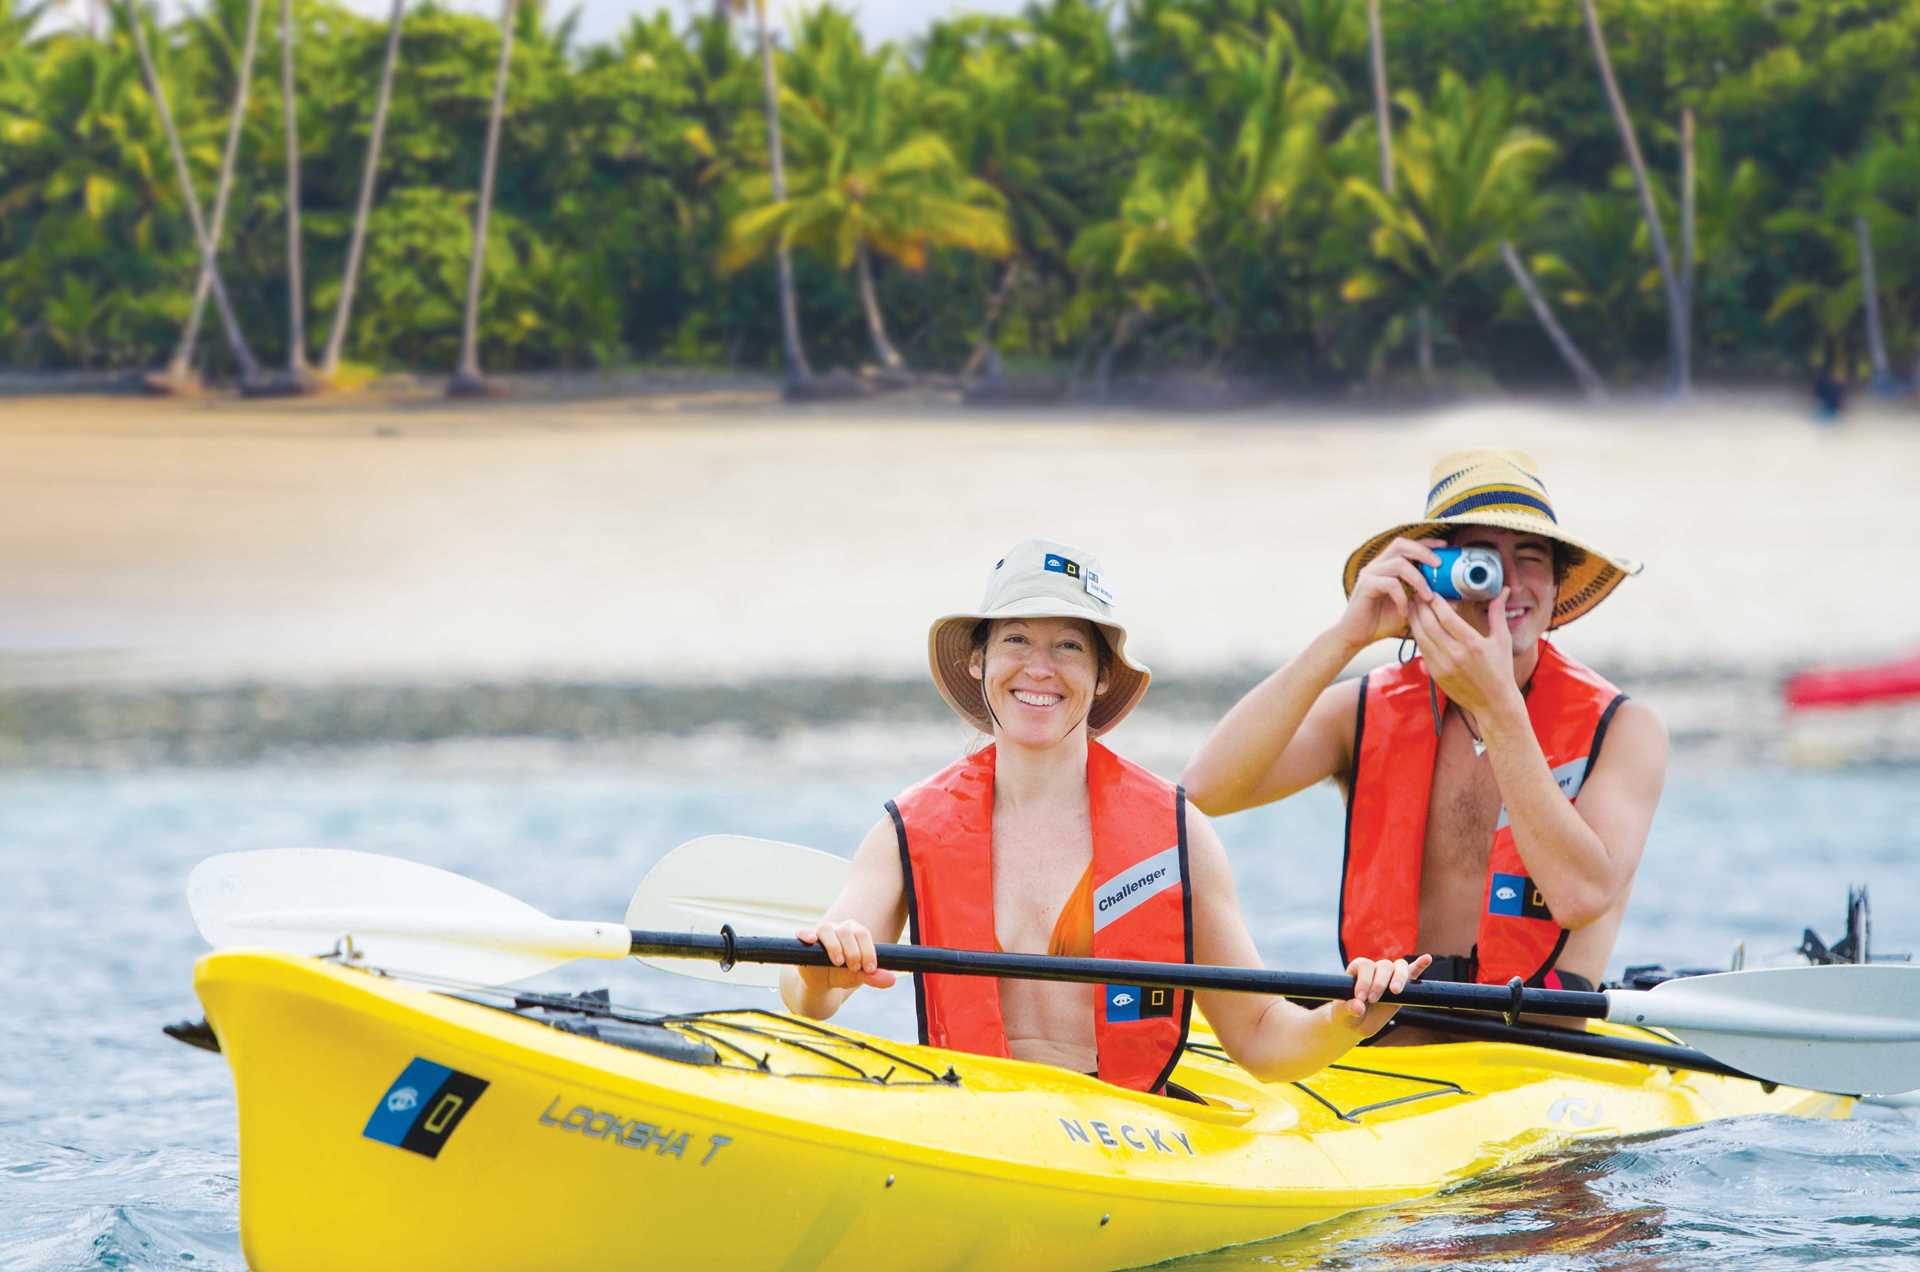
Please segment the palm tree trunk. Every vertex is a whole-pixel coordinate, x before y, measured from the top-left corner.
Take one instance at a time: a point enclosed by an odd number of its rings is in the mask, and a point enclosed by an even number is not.
[[[1862,283],[1866,326],[1873,386],[1883,390],[1893,383],[1881,322],[1880,308],[1877,293],[1877,278],[1873,254],[1871,229],[1865,215],[1854,218]]]
[[[1380,163],[1382,192],[1390,197],[1395,192],[1389,105],[1380,0],[1367,0],[1367,15],[1369,27],[1373,90],[1375,100],[1376,126]]]
[[[1119,353],[1136,336],[1147,320],[1147,313],[1136,306],[1128,311],[1116,326],[1113,337],[1099,359],[1094,373],[1096,394],[1099,400],[1105,401],[1109,396],[1111,375]]]
[[[1379,0],[1367,0],[1371,67],[1380,168],[1380,187],[1383,194],[1392,197],[1396,189],[1391,128],[1390,104],[1384,46],[1384,31]],[[1416,310],[1415,320],[1419,339],[1418,356],[1422,379],[1432,381],[1434,370],[1430,310],[1424,304]]]
[[[1541,325],[1589,398],[1604,398],[1606,394],[1603,382],[1555,317],[1510,241],[1503,240],[1501,244],[1502,257]]]
[[[216,306],[221,315],[230,349],[239,367],[243,384],[258,381],[261,370],[239,326],[213,255],[213,243],[203,217],[176,124],[155,67],[141,14],[130,0],[122,0],[124,12],[132,32],[149,92],[159,114],[199,250],[209,272]]]
[[[406,0],[393,0],[382,70],[363,169],[354,223],[336,310],[321,364],[322,374],[331,377],[337,373],[343,351],[376,183],[376,176],[390,102]]]
[[[769,150],[771,193],[775,202],[783,202],[787,197],[783,152],[779,123],[778,90],[773,53],[766,12],[766,0],[754,0],[758,43],[762,66],[765,116]],[[800,335],[797,311],[797,299],[790,252],[783,239],[777,250],[777,269],[784,358],[788,387],[809,383],[813,376]]]
[[[1683,108],[1681,126],[1682,166],[1682,199],[1681,288],[1687,307],[1687,328],[1691,332],[1692,307],[1695,297],[1696,249],[1696,208],[1695,117],[1692,107]]]
[[[1685,300],[1653,196],[1650,180],[1624,100],[1615,78],[1594,0],[1582,0],[1588,29],[1602,81],[1635,181],[1656,259],[1667,297],[1672,391],[1682,395],[1691,393],[1690,343]]]
[[[516,0],[502,0],[500,25],[501,44],[484,153],[481,186],[476,214],[459,366],[449,386],[449,393],[456,395],[485,394],[488,390],[479,365],[477,347],[478,306],[486,246],[487,226],[495,182],[498,152],[511,53]]]
[[[243,50],[237,70],[237,82],[209,231],[209,246],[216,254],[223,236],[224,220],[229,201],[243,121],[250,94],[250,83],[256,52],[263,0],[252,0],[243,42]],[[183,385],[191,379],[191,361],[197,342],[201,320],[214,275],[213,257],[203,252],[188,317],[165,373],[165,380],[171,385]]]
[[[289,330],[288,378],[295,389],[309,388],[310,375],[306,355],[300,214],[300,170],[297,113],[297,92],[294,73],[296,36],[292,0],[281,0],[282,88],[287,174]]]
[[[983,318],[982,335],[961,371],[963,377],[974,375],[985,363],[992,350],[992,338],[999,319],[1014,290],[1021,273],[1021,261],[1017,256],[1008,263],[995,290],[988,299]]]
[[[891,371],[905,370],[904,360],[889,339],[873,280],[869,254],[863,241],[856,245],[855,265],[861,298],[875,351],[884,367]]]

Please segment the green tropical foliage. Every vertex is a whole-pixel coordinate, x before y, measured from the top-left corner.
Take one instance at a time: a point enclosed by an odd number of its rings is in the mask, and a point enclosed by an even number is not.
[[[869,54],[848,15],[822,8],[804,19],[782,92],[781,129],[789,165],[788,197],[776,200],[765,177],[755,172],[740,183],[748,206],[730,221],[718,263],[722,271],[733,272],[781,245],[815,251],[840,270],[854,270],[878,357],[890,367],[903,365],[889,338],[873,286],[873,255],[881,255],[916,273],[925,270],[931,250],[956,249],[1000,257],[1012,251],[1012,239],[998,190],[964,170],[947,139],[921,121],[918,82],[901,72],[890,45]]]
[[[869,46],[846,5],[772,6],[788,196],[771,198],[761,67],[747,8],[701,2],[682,18],[648,9],[609,41],[583,43],[571,16],[534,0],[518,7],[476,342],[490,371],[672,361],[776,370],[782,359],[774,245],[789,244],[807,352],[820,367],[898,361],[929,369],[1044,364],[1098,385],[1173,373],[1342,390],[1393,379],[1415,363],[1415,315],[1426,314],[1442,374],[1563,385],[1566,375],[1500,258],[1511,241],[1573,340],[1614,383],[1659,382],[1665,370],[1667,304],[1576,0],[1383,0],[1397,178],[1390,194],[1379,184],[1365,8],[1358,0],[1033,0],[1018,17],[954,16],[900,45]],[[1660,224],[1681,242],[1681,112],[1697,118],[1692,338],[1700,377],[1798,377],[1827,358],[1855,380],[1870,373],[1865,244],[1887,365],[1910,378],[1920,353],[1920,0],[1605,0],[1610,57],[1648,162]],[[249,0],[189,0],[185,11],[121,5],[98,37],[32,0],[0,0],[0,366],[156,369],[185,330],[199,262],[183,196],[126,19],[141,12],[202,204],[211,204],[244,55]],[[425,1],[407,6],[344,357],[367,366],[447,371],[459,355],[470,240],[500,35],[496,22]],[[388,28],[331,0],[293,0],[302,317],[317,347],[339,302]],[[243,113],[219,267],[247,340],[265,366],[289,363],[289,177],[277,16],[270,2]],[[231,354],[210,312],[194,352],[203,373],[232,376]]]
[[[1542,205],[1538,174],[1555,152],[1550,140],[1518,124],[1520,103],[1500,79],[1472,86],[1450,72],[1442,77],[1429,109],[1411,89],[1394,96],[1403,118],[1396,128],[1394,147],[1395,193],[1389,195],[1369,176],[1348,176],[1344,189],[1374,219],[1369,239],[1374,260],[1351,274],[1341,289],[1344,299],[1357,302],[1385,301],[1390,314],[1403,315],[1416,309],[1445,314],[1458,286],[1498,263],[1500,244],[1533,228]],[[1390,338],[1400,320],[1386,324]]]

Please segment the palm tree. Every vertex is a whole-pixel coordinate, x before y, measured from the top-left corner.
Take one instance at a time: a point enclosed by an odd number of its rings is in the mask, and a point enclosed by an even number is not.
[[[752,0],[763,83],[763,102],[768,143],[771,198],[776,202],[784,202],[788,195],[780,127],[779,90],[765,0]],[[813,378],[800,333],[790,248],[783,240],[776,250],[778,289],[786,379],[789,390],[804,389]],[[717,0],[716,12],[724,13],[728,0]],[[748,0],[729,0],[735,8],[744,7]]]
[[[992,186],[1004,202],[1014,246],[984,299],[978,334],[962,373],[970,376],[989,364],[997,327],[1019,296],[1041,297],[1074,287],[1068,250],[1094,209],[1112,205],[1107,169],[1111,162],[1086,143],[1090,115],[1106,109],[1117,66],[1115,35],[1102,13],[1078,0],[1056,0],[1050,5],[1031,5],[1021,19],[973,15],[936,25],[919,56],[927,90],[917,103],[918,113],[949,139],[962,166]],[[1029,333],[1045,343],[1057,329],[1045,311],[1030,313]]]
[[[180,136],[155,66],[142,17],[129,0],[122,0],[122,14],[133,35],[150,96],[159,115],[204,266],[210,273],[216,306],[221,315],[230,349],[240,369],[242,386],[257,385],[261,378],[260,367],[240,328],[214,258],[214,243],[203,217]]]
[[[816,30],[810,79],[818,95],[803,100],[790,90],[782,96],[797,157],[795,181],[787,199],[772,198],[757,176],[745,184],[751,206],[729,224],[719,263],[723,271],[732,271],[783,245],[819,250],[841,269],[853,269],[875,354],[889,371],[903,371],[905,363],[888,334],[873,277],[872,257],[876,252],[914,271],[924,268],[930,248],[953,247],[997,257],[1011,253],[1013,245],[1001,199],[991,186],[966,174],[944,137],[914,128],[891,96],[892,48],[866,57],[843,16],[822,10],[831,20]]]
[[[1605,92],[1634,177],[1650,239],[1667,297],[1672,389],[1681,396],[1691,392],[1689,301],[1672,261],[1665,232],[1658,213],[1652,187],[1624,99],[1616,81],[1594,0],[1582,0],[1587,27]]]
[[[1502,245],[1539,214],[1534,179],[1555,150],[1546,138],[1517,124],[1520,102],[1497,77],[1472,87],[1451,71],[1445,71],[1431,109],[1409,90],[1396,96],[1406,118],[1395,153],[1397,195],[1359,176],[1347,179],[1345,192],[1374,218],[1370,244],[1375,260],[1352,273],[1341,292],[1349,302],[1396,296],[1430,312],[1438,310],[1454,287],[1504,255]]]
[[[1390,197],[1394,192],[1393,163],[1390,111],[1384,47],[1384,37],[1379,0],[1367,0],[1367,17],[1369,33],[1370,58],[1380,167],[1380,189]]]
[[[1203,229],[1216,214],[1215,197],[1204,157],[1183,165],[1174,147],[1142,161],[1115,217],[1088,227],[1076,240],[1068,258],[1082,276],[1083,290],[1097,303],[1116,292],[1122,303],[1121,314],[1094,368],[1095,394],[1104,398],[1119,354],[1158,314],[1192,304],[1194,283],[1214,315],[1224,322],[1228,309],[1206,260],[1201,241]]]
[[[1375,125],[1380,167],[1380,189],[1390,197],[1395,192],[1390,103],[1384,45],[1384,33],[1379,0],[1367,0],[1367,16],[1372,87],[1376,118]],[[1434,373],[1434,355],[1430,309],[1423,304],[1415,311],[1417,362],[1422,379],[1430,380]]]
[[[1658,279],[1645,246],[1644,222],[1634,205],[1610,194],[1582,193],[1546,199],[1532,221],[1543,228],[1529,237],[1539,246],[1530,256],[1530,271],[1550,307],[1565,312],[1578,339],[1605,363],[1621,364],[1638,344],[1649,321],[1658,319],[1648,302],[1657,305]]]
[[[1503,260],[1535,316],[1547,333],[1556,350],[1572,371],[1588,397],[1603,399],[1606,395],[1604,383],[1583,355],[1557,319],[1510,240],[1502,239],[1500,249]]]
[[[261,0],[250,0],[242,46],[234,65],[236,84],[206,247],[218,254],[232,187],[242,125],[249,97],[263,5]],[[197,343],[200,323],[215,271],[213,256],[203,252],[188,316],[164,374],[156,388],[176,389],[190,385],[194,379],[190,364]],[[225,43],[223,30],[217,21],[208,20],[208,28],[217,43]]]
[[[294,72],[296,33],[291,0],[281,0],[282,101],[286,151],[288,251],[289,325],[288,387],[297,392],[312,389],[313,383],[306,356],[306,335],[302,278],[300,207],[300,164],[297,115],[297,95]]]
[[[1775,321],[1800,308],[1811,310],[1824,343],[1844,349],[1855,313],[1862,316],[1873,386],[1886,392],[1896,384],[1887,350],[1879,296],[1887,288],[1875,263],[1875,232],[1912,234],[1909,217],[1888,202],[1886,193],[1913,179],[1913,165],[1920,160],[1920,130],[1910,130],[1903,142],[1889,137],[1874,138],[1856,157],[1834,161],[1819,184],[1820,207],[1783,210],[1766,220],[1768,232],[1799,241],[1803,249],[1795,253],[1796,260],[1824,260],[1812,275],[1798,278],[1777,296],[1768,317]]]
[[[1683,108],[1681,122],[1681,233],[1680,290],[1685,302],[1687,331],[1692,332],[1696,274],[1696,237],[1697,183],[1695,115],[1692,106]]]
[[[354,220],[337,305],[321,363],[321,375],[331,378],[338,374],[351,315],[356,283],[363,254],[400,42],[406,0],[393,0],[384,51],[381,75],[361,178]]]
[[[449,394],[457,396],[486,395],[493,391],[482,375],[478,359],[477,336],[479,298],[486,245],[487,224],[494,190],[498,151],[511,56],[516,0],[502,0],[500,23],[501,42],[485,145],[480,189],[475,218],[459,366],[448,387]]]
[[[1291,243],[1275,242],[1303,208],[1326,189],[1325,132],[1338,100],[1321,68],[1302,53],[1290,28],[1275,17],[1265,39],[1216,40],[1207,64],[1209,81],[1216,84],[1229,117],[1239,116],[1221,169],[1221,195],[1229,206],[1225,222],[1253,241],[1256,255],[1288,256]]]
[[[984,303],[979,333],[961,374],[971,375],[990,362],[995,329],[1023,279],[1044,270],[1044,260],[1059,261],[1081,214],[1060,182],[1058,155],[1051,153],[1048,141],[1069,131],[1072,117],[1069,102],[1071,67],[1059,45],[1046,35],[1035,35],[1019,48],[995,40],[926,67],[958,161],[993,187],[1004,203],[1014,247]]]

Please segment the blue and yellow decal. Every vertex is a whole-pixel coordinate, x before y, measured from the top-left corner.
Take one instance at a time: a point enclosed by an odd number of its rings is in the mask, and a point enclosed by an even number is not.
[[[382,1096],[362,1133],[365,1137],[435,1159],[461,1121],[489,1084],[486,1080],[416,1056]]]
[[[1164,987],[1121,985],[1108,985],[1104,987],[1105,1017],[1109,1022],[1123,1022],[1166,1017],[1173,1015],[1174,991]]]

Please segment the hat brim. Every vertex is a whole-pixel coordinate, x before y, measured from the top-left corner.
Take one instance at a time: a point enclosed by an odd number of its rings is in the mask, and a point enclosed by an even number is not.
[[[981,682],[970,670],[973,628],[983,620],[1022,618],[1059,618],[1083,620],[1101,629],[1112,652],[1106,691],[1098,695],[1088,716],[1089,735],[1097,737],[1112,729],[1138,704],[1150,684],[1151,669],[1133,659],[1126,650],[1126,627],[1101,616],[1090,608],[1078,608],[1053,597],[1015,599],[992,610],[946,615],[935,621],[929,631],[929,659],[932,678],[943,699],[963,719],[981,732],[992,735],[993,723],[983,698]]]
[[[1564,544],[1581,554],[1559,582],[1550,627],[1560,628],[1591,611],[1627,578],[1640,572],[1642,564],[1634,559],[1607,554],[1560,530],[1557,525],[1532,516],[1499,510],[1477,510],[1441,520],[1409,522],[1372,536],[1348,557],[1343,576],[1344,592],[1351,597],[1360,571],[1375,558],[1396,538],[1440,538],[1463,526],[1480,526],[1539,536]],[[1408,630],[1403,626],[1399,635],[1405,636]]]

